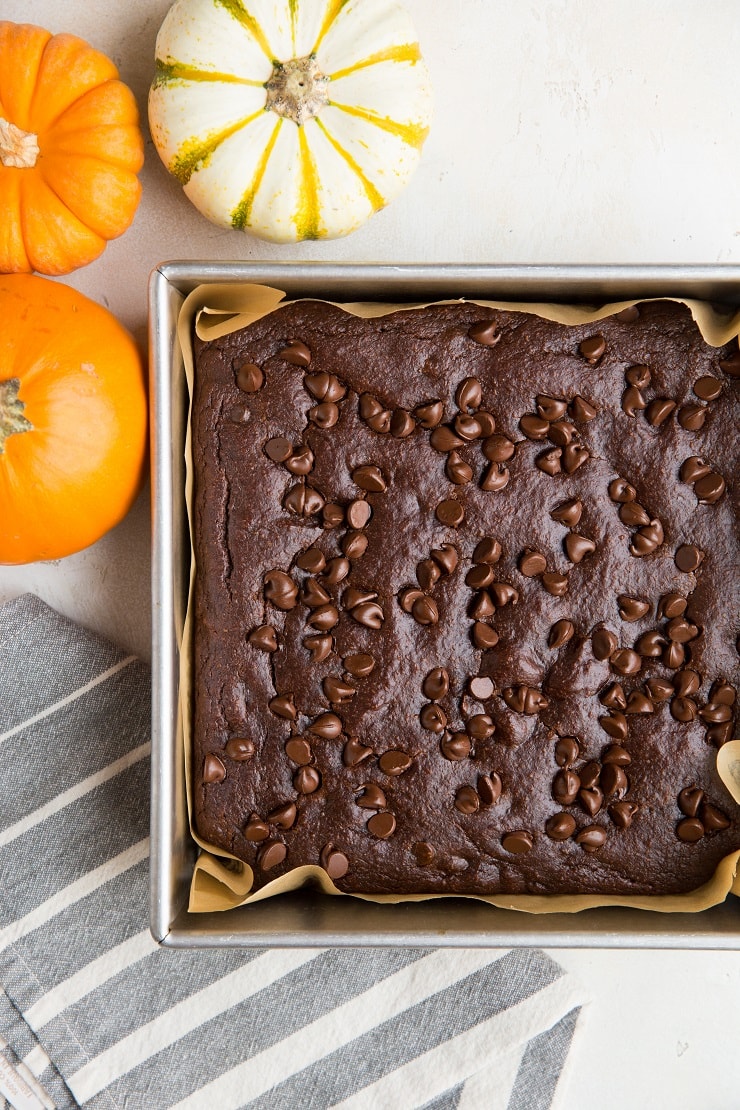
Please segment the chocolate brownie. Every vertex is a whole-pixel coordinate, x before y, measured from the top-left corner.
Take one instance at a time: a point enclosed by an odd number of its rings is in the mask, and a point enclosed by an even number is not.
[[[739,357],[737,342],[717,350],[704,342],[686,306],[656,300],[587,326],[563,326],[523,312],[496,311],[467,303],[400,311],[366,321],[326,304],[304,301],[286,305],[233,335],[197,345],[193,414],[195,590],[193,804],[198,833],[253,866],[256,888],[301,864],[321,865],[344,892],[639,894],[687,891],[709,880],[721,858],[740,846],[740,812],[716,773],[716,749],[732,737],[736,709],[738,604],[733,496]]]

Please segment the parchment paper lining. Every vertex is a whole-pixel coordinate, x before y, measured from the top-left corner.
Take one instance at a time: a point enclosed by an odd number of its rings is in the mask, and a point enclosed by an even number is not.
[[[193,870],[188,910],[192,912],[220,911],[252,903],[308,885],[322,889],[323,893],[352,897],[379,903],[413,902],[446,897],[469,897],[496,907],[535,913],[571,913],[594,907],[619,906],[663,912],[698,912],[724,901],[729,892],[740,894],[739,850],[722,859],[710,881],[694,891],[677,895],[618,896],[586,895],[523,895],[505,896],[422,894],[396,895],[346,894],[338,889],[320,866],[300,866],[272,881],[250,896],[254,874],[248,865],[222,849],[204,842],[193,828],[191,799],[192,609],[195,561],[192,539],[192,459],[189,419],[185,447],[186,465],[186,497],[191,543],[191,569],[189,599],[183,628],[177,630],[181,645],[178,734],[184,746],[187,799],[191,834],[202,850]],[[202,340],[214,340],[253,323],[277,308],[286,298],[282,291],[265,286],[245,283],[200,285],[185,300],[178,317],[178,340],[183,355],[190,405],[192,401],[194,369],[191,339],[194,330]],[[476,299],[468,302],[491,308],[535,314],[552,321],[572,325],[598,321],[640,301],[622,301],[598,307],[591,306],[487,301]],[[721,347],[740,334],[740,312],[723,316],[703,302],[678,298],[659,298],[675,300],[688,306],[704,340],[713,346]],[[717,771],[736,803],[740,806],[740,740],[725,744],[717,755]],[[425,307],[430,303],[390,304],[375,302],[339,303],[340,308],[362,318],[373,318],[393,312]],[[458,304],[462,298],[433,303]]]

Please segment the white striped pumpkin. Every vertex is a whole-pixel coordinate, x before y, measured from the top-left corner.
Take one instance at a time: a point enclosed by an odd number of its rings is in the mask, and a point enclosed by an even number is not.
[[[278,242],[337,237],[352,231],[399,193],[417,165],[429,127],[432,89],[408,13],[393,0],[178,0],[168,13],[157,36],[155,77],[149,94],[149,124],[159,155],[196,207],[213,222]]]

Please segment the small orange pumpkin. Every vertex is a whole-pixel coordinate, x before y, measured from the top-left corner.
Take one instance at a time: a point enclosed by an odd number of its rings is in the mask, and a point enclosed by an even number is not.
[[[16,564],[63,557],[90,545],[124,517],[140,488],[147,443],[147,402],[143,368],[133,339],[112,314],[73,289],[37,276],[0,274],[0,477],[0,563]]]
[[[0,265],[0,272],[10,273],[35,271],[56,275],[67,273],[98,258],[109,240],[121,235],[132,223],[142,189],[136,176],[143,163],[143,144],[137,106],[130,89],[119,80],[114,62],[77,37],[67,34],[54,35],[36,26],[0,21]]]

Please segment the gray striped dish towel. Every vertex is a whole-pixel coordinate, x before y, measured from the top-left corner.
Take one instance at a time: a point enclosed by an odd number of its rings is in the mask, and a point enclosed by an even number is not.
[[[332,1107],[453,1110],[541,1110],[563,1102],[566,1069],[582,999],[577,986],[549,956],[537,950],[293,949],[174,951],[157,948],[147,929],[148,795],[150,736],[149,668],[58,615],[35,597],[25,595],[0,609],[0,1110],[84,1106],[100,1110],[162,1110],[173,1107],[218,1110],[247,1106],[256,1110],[321,1110]]]

